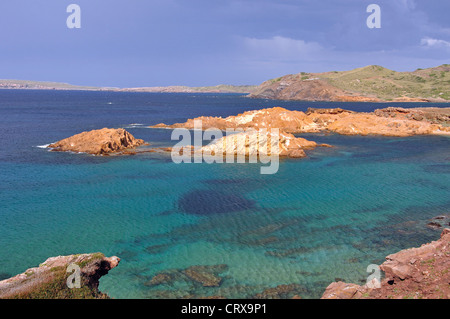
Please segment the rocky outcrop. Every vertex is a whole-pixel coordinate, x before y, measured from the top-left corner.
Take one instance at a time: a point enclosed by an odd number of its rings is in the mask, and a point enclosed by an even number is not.
[[[291,134],[283,132],[277,132],[250,130],[248,131],[226,136],[201,148],[200,151],[205,155],[209,155],[214,156],[218,154],[224,156],[227,154],[251,156],[261,156],[261,155],[297,158],[306,157],[305,149],[313,149],[318,146],[325,146],[330,147],[326,144],[322,144],[318,145],[316,142],[310,141],[303,138],[297,138]]]
[[[317,114],[324,114],[335,115],[345,113],[351,114],[356,112],[352,111],[339,108],[308,108],[306,114],[306,115]]]
[[[151,127],[158,128],[182,128],[193,129],[197,120],[202,122],[202,129],[215,128],[220,130],[233,129],[246,129],[250,128],[257,129],[263,128],[267,129],[276,128],[284,132],[294,134],[304,133],[333,132],[346,135],[374,135],[397,136],[408,136],[426,134],[450,134],[450,128],[443,119],[450,116],[450,108],[438,109],[432,108],[408,109],[411,115],[391,116],[393,112],[386,110],[379,110],[370,113],[349,111],[341,109],[316,109],[310,108],[306,113],[299,111],[292,111],[279,107],[245,112],[237,115],[224,118],[220,117],[201,117],[190,119],[186,122],[167,125],[162,123]],[[422,118],[418,117],[419,113],[424,114]],[[439,117],[439,121],[433,119]]]
[[[253,296],[252,299],[300,299],[302,298],[298,295],[306,291],[301,285],[297,284],[288,284],[286,285],[280,285],[273,288],[268,288],[261,292]]]
[[[48,147],[55,151],[86,153],[96,155],[107,155],[112,153],[116,153],[137,147],[145,143],[140,139],[135,139],[133,135],[121,128],[117,129],[104,128],[102,129],[89,131],[78,134],[49,145]]]
[[[439,240],[423,245],[417,248],[412,248],[404,250],[386,257],[386,261],[379,268],[385,273],[385,277],[379,288],[367,284],[363,286],[341,282],[335,282],[329,285],[321,299],[386,299],[390,298],[401,299],[409,298],[420,299],[424,298],[435,299],[450,299],[450,229],[448,228],[443,231]]]
[[[374,114],[381,117],[387,117],[392,118],[412,120],[419,121],[426,121],[434,124],[445,125],[450,125],[450,108],[438,108],[434,107],[426,108],[411,108],[391,107],[381,109],[374,110]]]
[[[206,117],[204,116],[192,119],[188,119],[185,123],[179,123],[168,125],[162,123],[151,127],[158,128],[181,128],[194,129],[195,123],[197,121],[201,121],[202,127],[203,129],[214,128],[221,130],[234,129],[242,128],[243,129],[252,128],[257,129],[262,128],[269,129],[274,127],[289,133],[295,133],[306,117],[305,113],[297,111],[292,111],[279,107],[272,108],[250,111],[234,116],[230,116],[226,118],[218,117]]]
[[[0,281],[0,299],[77,299],[110,298],[106,295],[98,291],[99,279],[119,264],[120,258],[114,256],[109,258],[100,253],[85,254],[53,257],[49,258],[38,267],[28,269],[23,273],[2,281]],[[78,289],[76,285],[69,289],[68,280],[72,283],[76,284],[76,279],[72,282],[70,276],[76,273],[79,268],[80,281]]]

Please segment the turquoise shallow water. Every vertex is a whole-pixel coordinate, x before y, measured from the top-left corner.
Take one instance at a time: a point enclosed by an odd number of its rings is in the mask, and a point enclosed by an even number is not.
[[[231,115],[250,109],[279,105],[293,109],[305,109],[309,104],[247,99],[239,95],[113,94],[86,92],[44,92],[2,91],[0,95],[3,137],[10,142],[0,148],[0,276],[8,277],[40,263],[50,256],[99,251],[122,258],[120,265],[101,280],[100,289],[115,298],[169,298],[218,295],[234,298],[249,298],[267,288],[285,284],[297,284],[295,292],[305,298],[319,298],[328,284],[338,278],[350,282],[363,282],[367,276],[366,269],[369,264],[380,264],[388,254],[439,238],[439,232],[425,227],[430,218],[450,212],[450,138],[437,136],[424,136],[405,138],[365,137],[313,134],[302,136],[318,142],[332,144],[335,148],[319,148],[308,153],[309,158],[300,160],[282,160],[277,175],[260,175],[260,164],[173,164],[170,159],[147,154],[130,157],[96,157],[80,154],[52,153],[38,147],[83,130],[104,127],[125,127],[137,137],[162,145],[170,143],[170,131],[141,128],[129,124],[138,123],[148,125],[164,122],[169,123],[200,115]],[[223,265],[219,276],[223,277],[220,287],[204,287],[181,276],[179,280],[156,286],[147,283],[160,272],[180,273],[183,269],[198,265]],[[356,104],[337,103],[340,108],[357,108]],[[363,104],[364,108],[372,109],[381,105]]]

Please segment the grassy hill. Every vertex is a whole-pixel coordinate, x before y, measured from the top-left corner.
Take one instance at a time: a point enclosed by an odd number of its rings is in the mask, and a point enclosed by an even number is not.
[[[419,69],[413,72],[398,72],[376,65],[367,66],[349,71],[318,73],[303,73],[285,76],[267,81],[260,85],[257,90],[249,96],[254,97],[261,97],[277,99],[300,100],[312,100],[343,101],[347,100],[362,101],[396,101],[423,100],[441,102],[450,101],[450,64],[445,64],[437,67],[425,69]]]

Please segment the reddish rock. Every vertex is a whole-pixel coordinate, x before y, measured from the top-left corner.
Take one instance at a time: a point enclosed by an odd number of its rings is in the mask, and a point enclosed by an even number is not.
[[[351,299],[355,297],[355,296],[361,288],[359,285],[338,281],[340,282],[334,282],[327,287],[322,297],[322,299]]]
[[[403,110],[391,111],[378,110],[370,113],[349,111],[341,109],[309,109],[306,113],[298,111],[292,111],[279,107],[252,111],[225,118],[217,117],[201,117],[189,120],[184,123],[178,123],[171,125],[159,124],[152,127],[159,128],[182,128],[193,129],[196,120],[201,121],[202,129],[215,128],[220,130],[233,129],[268,129],[275,128],[287,133],[297,134],[302,133],[333,132],[345,135],[373,135],[396,136],[407,136],[429,134],[450,134],[450,128],[446,119],[450,116],[450,108],[439,109],[433,108],[408,109],[406,114]],[[402,116],[393,116],[394,113]]]
[[[62,140],[47,146],[54,151],[63,151],[78,152],[99,155],[105,155],[122,151],[136,147],[144,144],[144,141],[140,139],[135,139],[133,135],[128,132],[124,129],[116,129],[102,128],[104,129],[94,130],[88,132],[84,132]]]
[[[401,119],[405,119],[419,121],[426,121],[434,124],[447,125],[447,127],[450,123],[450,108],[439,108],[435,107],[417,108],[388,107],[383,109],[378,109],[374,111],[374,114],[381,117],[387,117]]]
[[[448,228],[443,230],[440,239],[416,248],[410,248],[388,256],[380,268],[385,274],[385,278],[381,283],[381,288],[374,288],[367,285],[361,286],[354,284],[348,284],[341,282],[335,282],[329,285],[322,297],[324,299],[356,299],[360,298],[379,299],[405,299],[413,298],[446,299],[450,298],[450,229]]]
[[[264,291],[253,296],[253,299],[285,299],[289,298],[296,299],[302,299],[298,294],[304,292],[304,288],[298,284],[288,284],[286,285],[279,285],[275,287],[265,289]]]
[[[291,134],[280,131],[276,134],[269,131],[248,130],[248,131],[226,136],[203,147],[199,151],[208,156],[209,155],[219,154],[224,157],[226,154],[252,156],[250,155],[259,156],[262,154],[270,156],[276,155],[276,156],[297,158],[306,157],[305,149],[313,149],[318,145],[314,142],[302,138],[298,138]]]

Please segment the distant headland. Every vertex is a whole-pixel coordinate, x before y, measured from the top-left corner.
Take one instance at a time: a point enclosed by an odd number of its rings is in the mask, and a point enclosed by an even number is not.
[[[139,92],[162,93],[239,93],[248,94],[256,90],[257,86],[253,85],[230,85],[222,84],[214,86],[195,87],[181,86],[170,86],[148,87],[123,88],[111,87],[104,87],[84,86],[74,85],[66,83],[37,81],[17,80],[0,80],[0,89],[19,89],[42,90],[57,90],[90,91],[102,91],[125,92]]]
[[[350,102],[450,102],[450,64],[444,64],[440,66],[424,69],[420,69],[410,72],[398,72],[376,65],[372,65],[348,71],[332,71],[321,73],[310,73],[302,72],[295,74],[286,75],[266,81],[259,85],[230,85],[222,84],[214,86],[192,87],[179,85],[175,86],[142,87],[126,88],[81,86],[64,83],[17,80],[0,80],[0,89],[66,90],[78,90],[128,92],[179,93],[241,93],[253,98],[288,100],[319,101]]]

